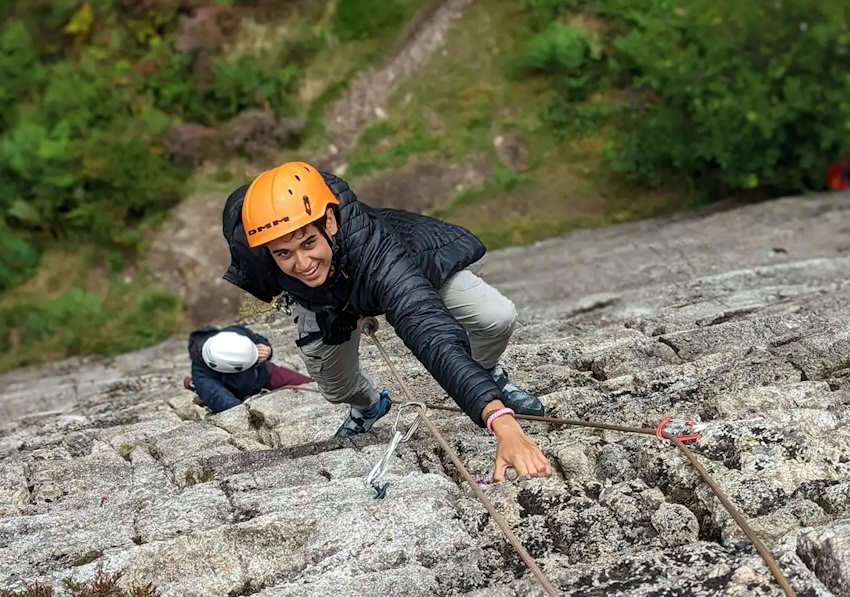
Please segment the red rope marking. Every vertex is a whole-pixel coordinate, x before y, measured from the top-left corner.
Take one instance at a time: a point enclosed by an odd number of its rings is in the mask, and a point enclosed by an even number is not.
[[[664,429],[672,420],[672,418],[668,416],[664,416],[659,422],[654,433],[659,440],[664,440]],[[699,432],[688,434],[682,434],[675,437],[683,442],[695,441],[699,439],[702,434]],[[690,420],[687,424],[692,425],[696,424],[695,420]]]

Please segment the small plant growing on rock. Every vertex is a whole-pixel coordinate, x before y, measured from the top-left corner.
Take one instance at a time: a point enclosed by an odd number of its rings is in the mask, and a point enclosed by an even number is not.
[[[163,597],[152,583],[141,586],[134,583],[127,589],[121,587],[118,583],[123,573],[119,571],[110,574],[103,571],[103,567],[101,563],[97,569],[95,578],[85,583],[74,583],[69,579],[65,581],[65,586],[73,597]],[[52,596],[52,592],[48,595]]]
[[[122,575],[122,571],[117,571],[111,574],[104,572],[101,564],[97,569],[95,578],[85,583],[75,583],[69,579],[65,580],[64,585],[72,597],[163,597],[152,583],[141,586],[134,583],[127,589],[119,586],[118,582]],[[33,585],[26,584],[23,589],[15,591],[0,589],[0,597],[54,597],[54,589],[48,585],[43,585],[36,581]]]
[[[118,451],[119,455],[125,460],[129,461],[130,455],[135,448],[135,444],[122,443]]]
[[[214,471],[207,467],[204,467],[200,472],[188,470],[185,474],[186,487],[191,486],[201,483],[205,483],[211,481],[214,477]]]
[[[0,597],[52,597],[54,593],[52,587],[39,584],[37,580],[33,585],[25,585],[25,588],[19,591],[0,590]]]

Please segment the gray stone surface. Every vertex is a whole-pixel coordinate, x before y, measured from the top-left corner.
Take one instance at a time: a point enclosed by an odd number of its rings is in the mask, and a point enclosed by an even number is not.
[[[816,575],[820,581],[837,595],[844,597],[850,595],[850,524],[845,524],[804,532],[798,540],[797,554]]]
[[[390,418],[350,443],[331,438],[346,412],[312,392],[287,390],[256,396],[228,412],[209,417],[180,386],[189,364],[183,339],[109,360],[79,359],[0,375],[0,589],[13,589],[38,579],[63,594],[63,579],[92,579],[98,566],[123,573],[123,582],[153,582],[166,595],[541,595],[540,589],[441,450],[421,430],[399,448],[390,471],[388,497],[377,502],[362,481],[389,439]],[[535,390],[555,416],[652,428],[666,414],[674,418],[668,431],[683,431],[691,419],[706,425],[692,449],[770,547],[799,595],[850,595],[850,255],[850,195],[836,195],[806,199],[787,199],[728,211],[586,231],[525,248],[491,253],[485,274],[516,301],[521,318],[503,362],[514,380]],[[553,478],[481,486],[563,595],[780,595],[780,589],[750,543],[686,460],[650,435],[524,424],[555,466]],[[490,474],[495,440],[460,414],[432,410],[432,418],[475,476]],[[423,401],[452,403],[385,324],[380,334],[395,363]],[[273,341],[276,359],[300,366],[289,320],[271,312],[250,324]],[[368,340],[360,351],[368,371],[397,397],[400,389]]]

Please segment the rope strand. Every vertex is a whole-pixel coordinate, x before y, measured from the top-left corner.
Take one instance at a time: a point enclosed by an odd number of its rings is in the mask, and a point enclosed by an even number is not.
[[[480,487],[442,435],[425,413],[426,409],[463,413],[461,409],[445,405],[416,403],[420,410],[419,416],[429,431],[500,528],[506,538],[550,597],[557,596],[557,591],[514,534],[505,520],[495,509]],[[661,430],[660,437],[674,444],[697,471],[739,527],[750,540],[787,597],[797,596],[772,554],[755,532],[745,517],[737,508],[692,451],[677,437]],[[557,425],[605,430],[654,436],[659,435],[658,429],[654,429],[605,423],[598,423],[556,417],[515,414],[516,418],[530,421]],[[363,332],[370,337],[405,395],[409,403],[415,403],[407,385],[394,366],[380,341],[375,335],[376,326],[363,326]],[[279,388],[322,393],[318,389],[301,386],[286,386]]]
[[[692,452],[677,437],[661,430],[660,437],[673,443],[694,467],[730,515],[753,544],[787,597],[797,597],[795,592],[771,553],[756,534],[743,515],[735,506]],[[489,500],[464,466],[457,455],[427,416],[423,407],[420,414],[424,423],[500,528],[508,541],[514,548],[546,591],[551,596],[559,594],[513,533],[502,516],[497,513]],[[523,415],[514,415],[519,419],[561,425],[601,429],[655,436],[658,430],[653,429],[559,418],[547,416]],[[414,402],[409,389],[391,362],[383,346],[374,333],[377,325],[367,325],[362,330],[375,344],[384,361],[399,384],[408,401]],[[459,408],[426,404],[426,408],[456,412],[463,412]]]

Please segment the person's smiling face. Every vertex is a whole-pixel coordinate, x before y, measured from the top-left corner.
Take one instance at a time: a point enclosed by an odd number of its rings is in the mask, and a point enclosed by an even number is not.
[[[331,247],[316,225],[311,223],[291,233],[278,238],[266,244],[279,268],[286,274],[297,279],[306,285],[312,287],[318,287],[326,282],[331,273],[333,254]],[[337,233],[337,225],[332,208],[328,208],[326,215],[325,228],[329,238]]]

